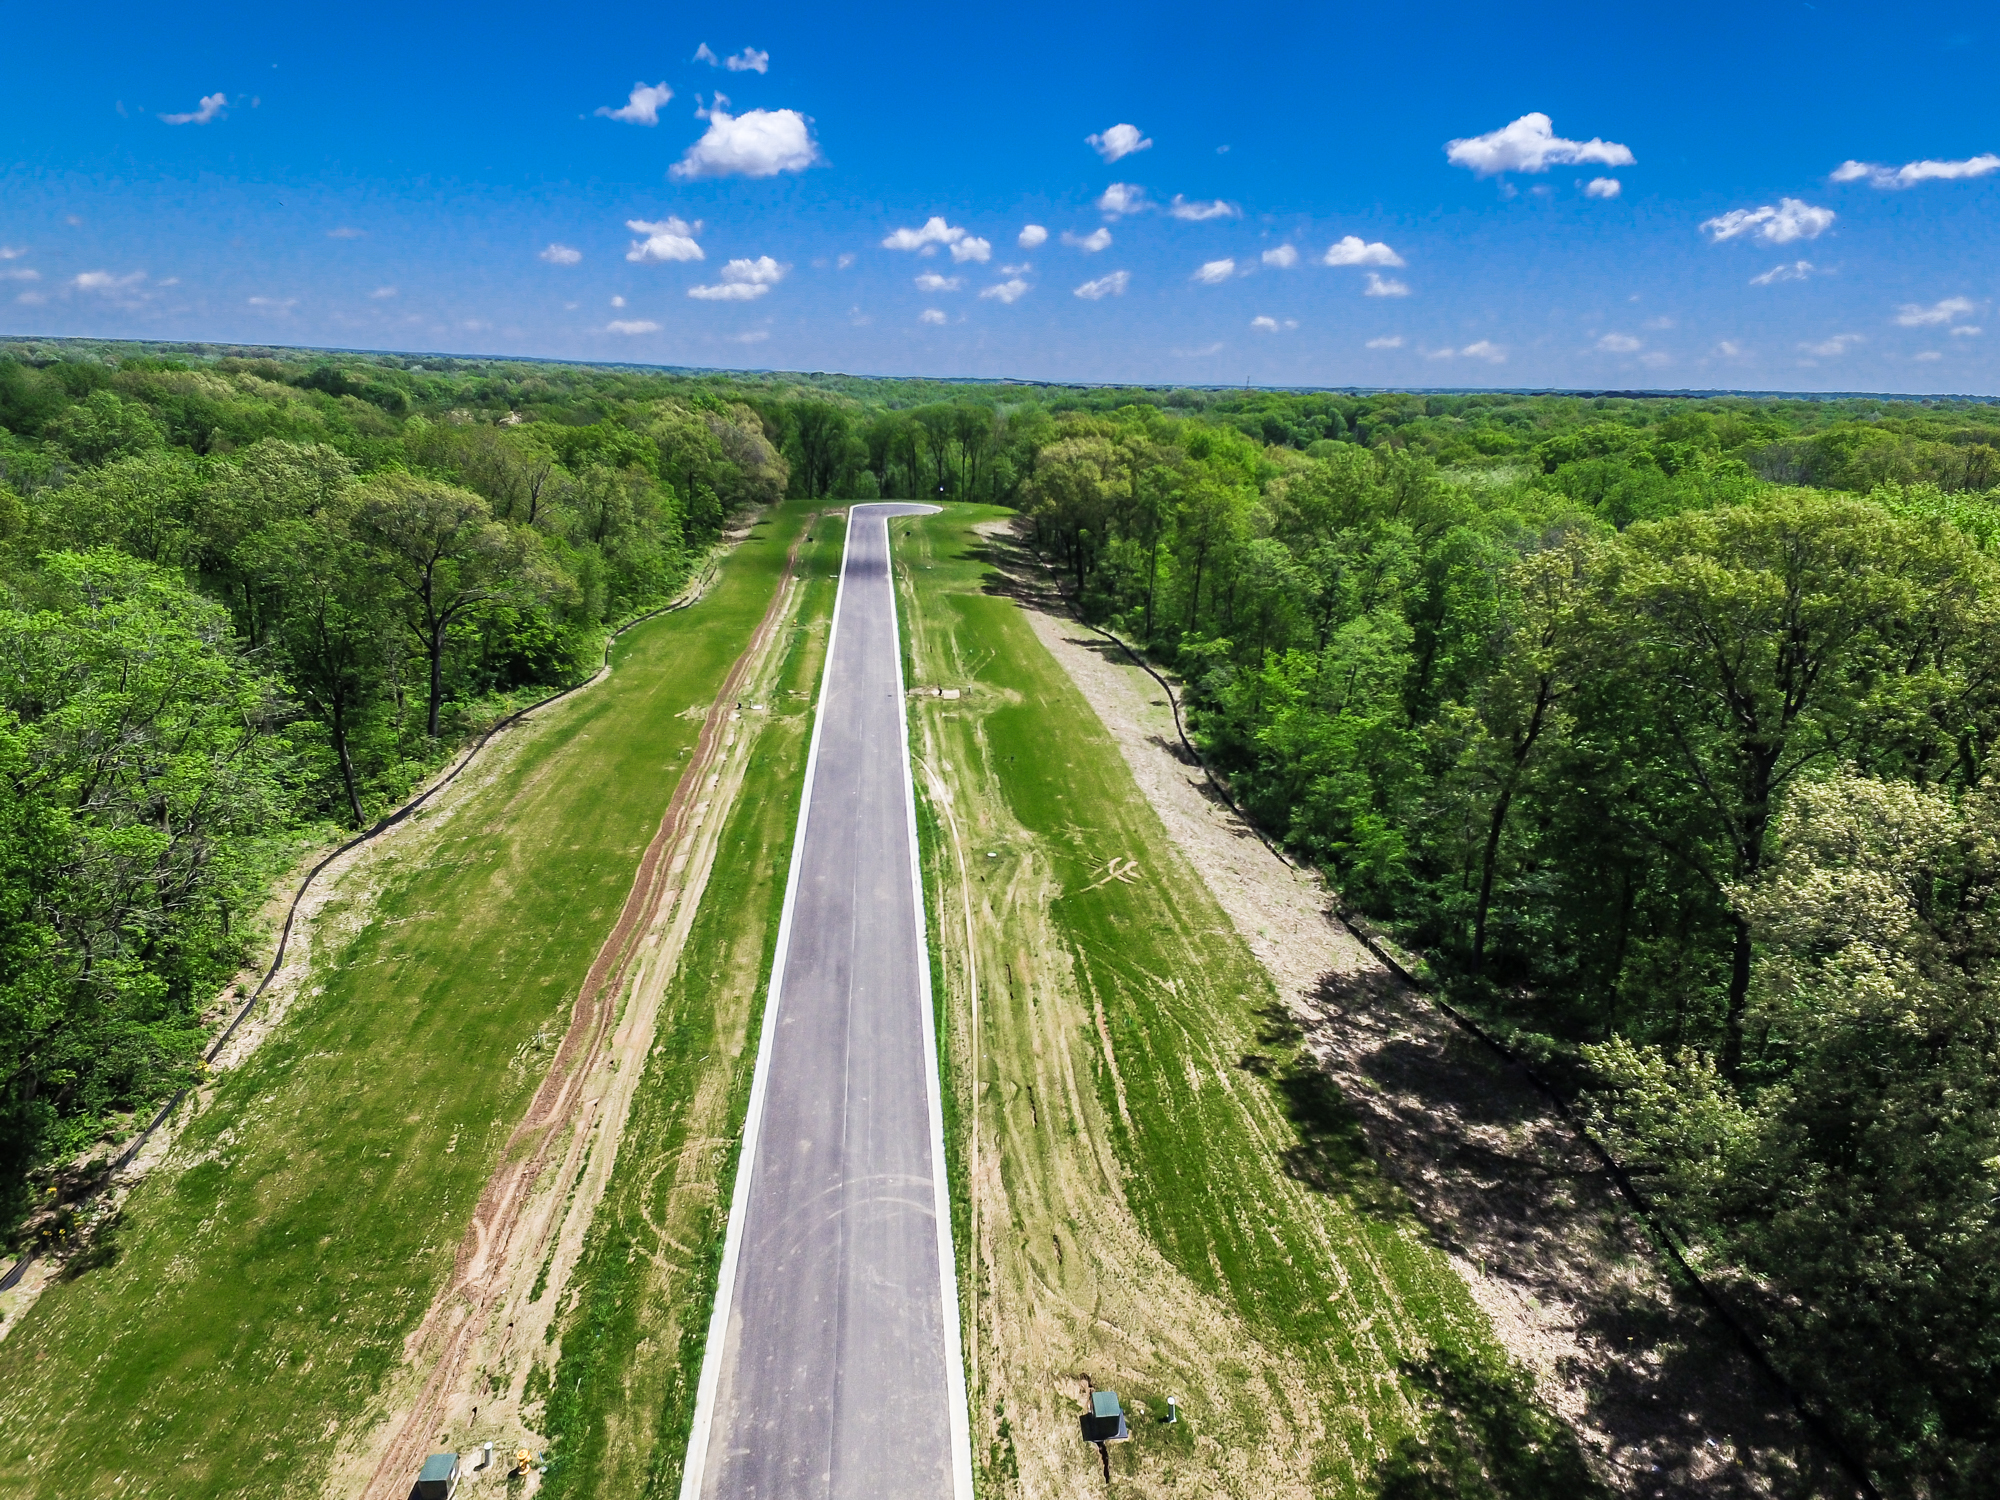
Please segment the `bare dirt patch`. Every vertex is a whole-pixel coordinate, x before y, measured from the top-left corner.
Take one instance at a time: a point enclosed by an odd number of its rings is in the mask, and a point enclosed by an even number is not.
[[[1170,833],[1278,987],[1287,1009],[1271,1018],[1274,1033],[1297,1028],[1357,1114],[1377,1159],[1406,1192],[1511,1356],[1536,1373],[1541,1393],[1575,1428],[1601,1475],[1625,1494],[1662,1497],[1845,1493],[1777,1390],[1702,1309],[1668,1283],[1656,1254],[1597,1163],[1527,1081],[1400,983],[1331,916],[1332,898],[1317,876],[1282,865],[1219,799],[1183,750],[1163,690],[1114,646],[1062,613],[1025,559],[1011,557],[1009,586],[1038,636],[1094,708]],[[982,528],[1005,551],[1005,521]]]

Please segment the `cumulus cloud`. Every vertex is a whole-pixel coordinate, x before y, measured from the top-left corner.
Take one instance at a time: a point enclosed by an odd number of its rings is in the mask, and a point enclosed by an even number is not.
[[[897,228],[880,242],[883,248],[916,252],[922,255],[933,255],[939,246],[949,247],[954,262],[973,261],[983,263],[990,259],[991,249],[990,241],[971,235],[964,228],[950,225],[940,216],[933,216],[918,228]]]
[[[708,130],[669,171],[676,180],[737,175],[763,179],[785,172],[800,172],[818,163],[821,157],[804,115],[792,109],[752,109],[739,116],[730,116],[719,96],[715,107],[707,111]]]
[[[1444,149],[1451,164],[1468,168],[1483,177],[1512,172],[1541,173],[1555,165],[1594,164],[1617,167],[1635,165],[1636,158],[1627,146],[1594,138],[1584,143],[1555,136],[1549,115],[1532,111],[1504,127],[1483,135],[1449,141]]]
[[[162,114],[159,118],[171,125],[185,125],[189,124],[204,125],[224,115],[228,102],[226,94],[218,92],[200,98],[197,110],[184,113]]]
[[[130,291],[144,283],[147,279],[146,272],[140,271],[119,275],[101,270],[82,273],[74,277],[70,284],[75,290],[101,294],[113,294]]]
[[[1268,316],[1260,315],[1253,318],[1250,325],[1254,331],[1270,333],[1293,330],[1298,327],[1296,320],[1287,319],[1282,321]]]
[[[1188,200],[1177,193],[1168,205],[1167,212],[1176,219],[1193,222],[1199,222],[1223,218],[1241,218],[1241,209],[1236,205],[1221,199],[1204,202]]]
[[[1237,264],[1233,258],[1224,258],[1206,262],[1193,273],[1190,278],[1205,285],[1217,285],[1227,282],[1236,274]]]
[[[1975,304],[1963,296],[1944,299],[1928,306],[1916,304],[1904,304],[1900,306],[1896,320],[1899,325],[1909,327],[1949,324],[1975,311]]]
[[[963,284],[962,278],[954,276],[948,277],[932,272],[919,274],[915,279],[915,285],[921,290],[928,292],[953,292],[959,290]]]
[[[1004,305],[1011,305],[1030,289],[1030,284],[1016,277],[985,288],[978,294],[981,299],[997,300]]]
[[[1288,269],[1297,265],[1300,257],[1297,249],[1288,243],[1263,252],[1261,257],[1262,263],[1275,268]]]
[[[1481,340],[1468,345],[1458,351],[1460,357],[1479,359],[1495,364],[1505,362],[1507,354],[1504,348],[1485,340]]]
[[[1731,340],[1722,340],[1717,343],[1714,351],[1718,356],[1726,358],[1739,358],[1743,356],[1745,351],[1741,345]]]
[[[1816,238],[1835,222],[1836,214],[1829,209],[1810,205],[1798,199],[1785,197],[1776,206],[1766,205],[1753,209],[1738,209],[1701,222],[1700,229],[1709,235],[1715,244],[1747,234],[1771,243],[1784,244],[1795,240]]]
[[[32,268],[10,269],[0,270],[0,280],[29,281],[36,281],[40,279],[40,273]]]
[[[1048,230],[1044,226],[1037,224],[1026,224],[1017,237],[1017,243],[1021,248],[1030,249],[1037,248],[1046,242],[1049,236]]]
[[[656,322],[648,320],[613,320],[606,325],[604,331],[624,335],[640,335],[659,331],[660,325]]]
[[[1815,343],[1802,343],[1798,346],[1802,352],[1810,356],[1831,358],[1841,356],[1853,345],[1865,342],[1863,336],[1856,334],[1843,334]]]
[[[1129,283],[1129,272],[1121,270],[1082,284],[1073,289],[1073,295],[1088,300],[1100,300],[1107,296],[1121,296]]]
[[[1378,266],[1401,267],[1406,262],[1384,242],[1365,242],[1358,236],[1348,235],[1331,245],[1321,258],[1321,263],[1328,266]]]
[[[1150,138],[1143,138],[1138,128],[1128,123],[1119,123],[1101,133],[1088,136],[1085,141],[1109,164],[1133,153],[1151,148],[1154,143]]]
[[[1618,198],[1622,192],[1622,184],[1619,179],[1608,177],[1598,177],[1590,180],[1585,186],[1584,190],[1587,197],[1606,200]]]
[[[378,287],[369,293],[371,300],[385,300],[395,298],[398,294],[398,288],[391,285]]]
[[[297,305],[298,299],[294,298],[281,299],[261,296],[253,296],[246,299],[249,306],[265,311],[282,313],[288,311]]]
[[[1924,351],[1913,356],[1914,360],[1920,362],[1938,361],[1943,356],[1937,351]]]
[[[1363,294],[1370,297],[1400,297],[1409,295],[1410,289],[1406,283],[1392,278],[1384,278],[1371,271],[1367,277],[1367,282]]]
[[[1366,342],[1365,348],[1379,350],[1401,348],[1405,341],[1403,337],[1399,335],[1377,337]]]
[[[1620,354],[1636,352],[1642,347],[1641,341],[1633,336],[1609,332],[1597,341],[1596,348],[1601,351]]]
[[[1983,334],[1983,327],[1970,325],[1953,326],[1949,331],[1951,336],[1958,337],[1976,337]]]
[[[978,236],[966,235],[951,245],[950,251],[953,261],[957,263],[971,262],[986,263],[991,257],[991,242]]]
[[[770,53],[747,46],[741,53],[724,58],[720,57],[704,42],[698,46],[693,60],[706,63],[712,67],[721,66],[732,72],[753,71],[763,75],[768,72]]]
[[[637,125],[654,126],[658,123],[658,111],[674,97],[672,89],[663,82],[651,86],[639,81],[633,85],[626,104],[620,107],[600,106],[594,111],[597,116]]]
[[[739,258],[728,261],[720,272],[720,281],[711,285],[697,285],[689,288],[687,295],[698,300],[749,301],[762,297],[783,278],[789,268],[778,263],[767,255],[755,259]]]
[[[1153,205],[1146,200],[1144,188],[1138,185],[1114,181],[1095,202],[1097,209],[1112,219],[1150,209]]]
[[[1107,228],[1101,227],[1086,236],[1078,236],[1069,232],[1064,233],[1061,238],[1063,244],[1080,249],[1086,253],[1096,253],[1110,246],[1113,242],[1113,237]]]
[[[1909,188],[1923,181],[1938,180],[1958,180],[1982,177],[2000,170],[2000,155],[1986,153],[1963,160],[1947,161],[1924,159],[1895,167],[1852,160],[1845,161],[1829,176],[1832,182],[1841,183],[1864,180],[1877,189],[1896,190]]]
[[[1782,264],[1750,279],[1750,285],[1765,286],[1790,281],[1807,279],[1816,271],[1812,262],[1802,259]]]
[[[8,245],[0,245],[0,261],[11,260],[21,258],[29,253],[28,248],[24,247]]]
[[[702,228],[701,220],[691,224],[674,215],[662,221],[629,220],[626,225],[629,230],[645,237],[632,243],[625,257],[629,262],[644,263],[688,262],[706,259],[694,237]]]
[[[538,253],[538,258],[548,263],[556,265],[573,265],[579,263],[583,257],[580,250],[557,242],[553,242]]]

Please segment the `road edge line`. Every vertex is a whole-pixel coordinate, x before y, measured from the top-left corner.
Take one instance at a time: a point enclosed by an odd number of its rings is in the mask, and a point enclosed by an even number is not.
[[[703,1484],[716,1396],[733,1297],[733,1288],[769,1077],[769,1068],[802,862],[828,692],[844,596],[853,531],[851,506],[844,524],[843,554],[808,754],[788,875],[763,1015],[718,1278],[679,1493],[682,1500],[699,1500]]]
[[[895,649],[898,713],[915,928],[921,962],[919,975],[933,1186],[951,1440],[954,1500],[974,1500],[974,1493],[962,1323],[957,1284],[941,1094],[941,1078],[915,798],[914,771],[910,749],[909,720],[893,550],[888,522],[893,518],[885,515],[885,557]]]

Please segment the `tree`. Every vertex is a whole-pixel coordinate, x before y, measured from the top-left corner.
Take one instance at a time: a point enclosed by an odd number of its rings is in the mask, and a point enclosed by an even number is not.
[[[476,494],[434,481],[393,473],[377,477],[364,487],[358,517],[359,529],[372,545],[388,581],[399,598],[406,627],[419,644],[428,664],[426,733],[438,737],[443,693],[443,666],[450,630],[506,602],[524,599],[529,591],[521,572],[526,558],[519,538],[492,519],[485,501]]]
[[[798,478],[805,494],[811,498],[822,498],[831,493],[845,466],[849,427],[847,414],[838,407],[824,401],[801,401],[791,404],[790,411],[794,441],[799,455]]]

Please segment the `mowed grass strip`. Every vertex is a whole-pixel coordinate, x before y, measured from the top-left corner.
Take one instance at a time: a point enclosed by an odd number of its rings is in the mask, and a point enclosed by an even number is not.
[[[558,1325],[560,1361],[530,1378],[543,1397],[550,1456],[541,1493],[543,1497],[666,1497],[678,1493],[716,1283],[800,800],[845,531],[841,518],[822,518],[799,564],[806,592],[753,741],[745,781],[727,820],[704,895],[666,997],[611,1181],[597,1210]]]
[[[1375,1167],[1333,1087],[1302,1057],[1299,1034],[1270,982],[1141,793],[1115,743],[1012,601],[985,591],[992,575],[972,526],[1004,512],[958,508],[896,528],[914,686],[959,687],[960,699],[916,698],[912,734],[945,784],[969,865],[982,1021],[972,1032],[958,856],[942,806],[930,809],[926,879],[933,932],[950,957],[954,1172],[966,1174],[975,1108],[983,1158],[969,1188],[981,1230],[960,1246],[982,1490],[990,1495],[1079,1491],[1097,1465],[1075,1428],[1086,1377],[1138,1401],[1134,1441],[1112,1450],[1112,1473],[1133,1493],[1372,1494],[1391,1450],[1422,1424],[1408,1369],[1438,1348],[1492,1356],[1491,1333],[1460,1280]],[[1168,1394],[1184,1398],[1188,1419],[1177,1429],[1158,1425]]]
[[[809,507],[777,509],[730,555],[709,595],[692,608],[639,626],[617,643],[612,675],[493,744],[493,762],[424,816],[381,865],[363,870],[381,889],[348,893],[360,931],[317,958],[313,979],[284,1022],[186,1125],[171,1160],[133,1194],[99,1265],[48,1291],[0,1348],[0,1496],[293,1496],[312,1493],[342,1429],[367,1419],[414,1326],[447,1274],[474,1204],[565,1029],[576,992],[621,906],[714,695],[763,614]],[[338,930],[338,901],[320,919],[323,933]]]

